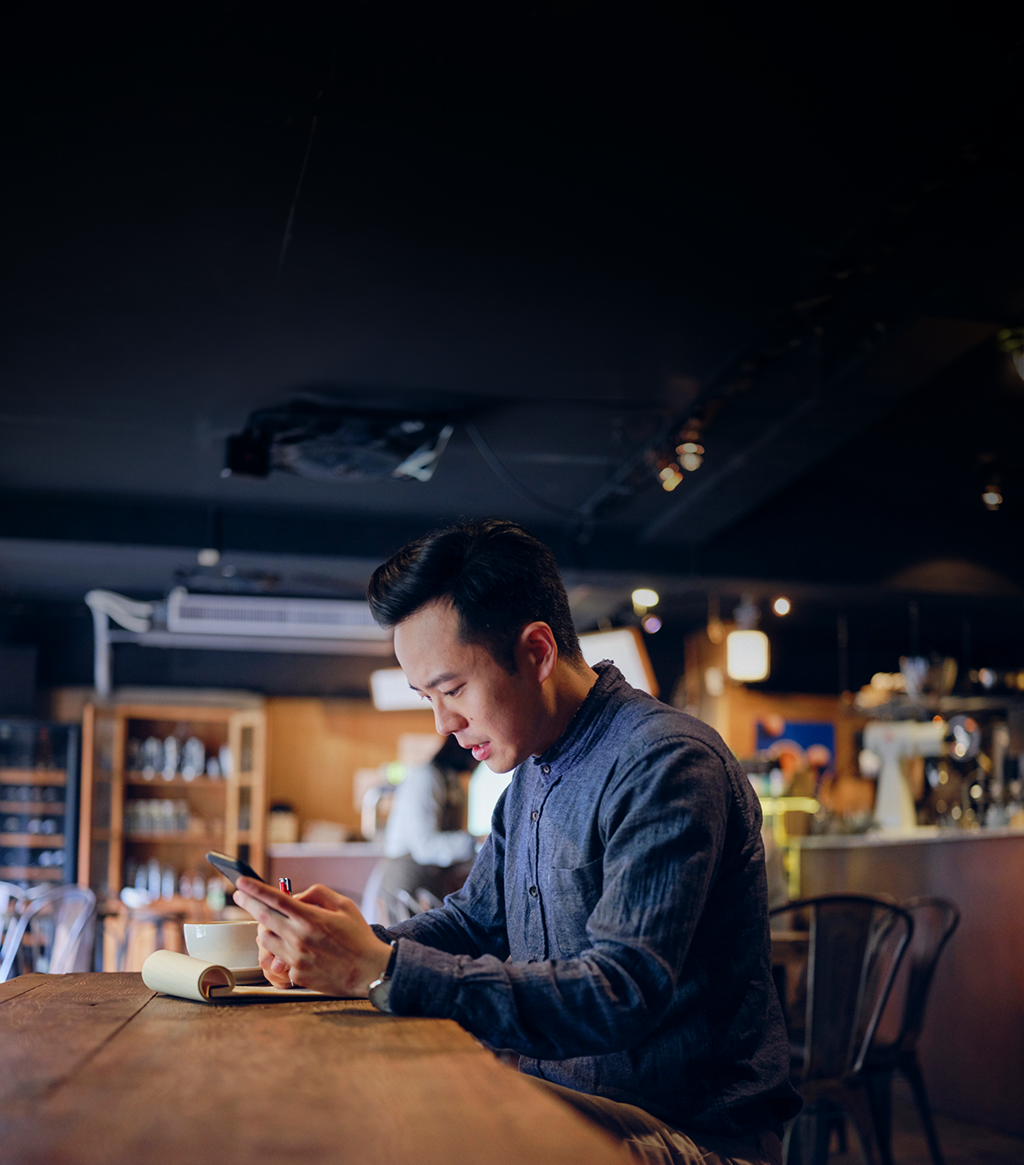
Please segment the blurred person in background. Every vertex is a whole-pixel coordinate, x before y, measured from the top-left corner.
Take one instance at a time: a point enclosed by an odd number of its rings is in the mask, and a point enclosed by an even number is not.
[[[454,736],[448,736],[429,763],[409,766],[405,777],[395,789],[385,829],[384,848],[387,859],[379,889],[398,896],[402,890],[415,897],[420,889],[425,889],[438,900],[462,886],[469,872],[475,852],[474,838],[463,827],[466,797],[460,777],[473,769],[476,763],[470,750],[461,748]]]

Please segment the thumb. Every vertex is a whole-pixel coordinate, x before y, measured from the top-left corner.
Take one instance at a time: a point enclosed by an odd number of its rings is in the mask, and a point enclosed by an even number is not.
[[[355,903],[349,898],[321,884],[315,884],[295,896],[305,903],[336,911],[352,908],[356,908]]]

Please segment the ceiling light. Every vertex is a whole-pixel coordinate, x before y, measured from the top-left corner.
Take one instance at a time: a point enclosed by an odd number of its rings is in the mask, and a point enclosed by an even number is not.
[[[652,607],[658,604],[660,597],[657,592],[649,588],[638,588],[632,592],[631,598],[635,606],[642,606],[646,608]]]
[[[726,671],[730,678],[739,682],[756,682],[766,679],[769,673],[769,642],[765,633],[757,630],[734,630],[726,637]]]
[[[993,483],[986,486],[985,490],[981,496],[981,500],[990,511],[998,510],[1003,500],[1002,495],[997,485]]]
[[[663,489],[669,492],[673,491],[683,480],[683,475],[678,465],[673,463],[662,468],[659,472],[659,477]]]
[[[662,626],[661,620],[656,615],[648,614],[642,620],[643,630],[649,634],[653,634],[660,630]]]
[[[700,467],[703,460],[704,446],[693,440],[687,440],[676,447],[676,452],[679,458],[679,464],[683,470],[692,472]]]
[[[791,609],[791,604],[787,597],[781,596],[774,600],[773,605],[773,610],[776,615],[781,616],[787,615]]]

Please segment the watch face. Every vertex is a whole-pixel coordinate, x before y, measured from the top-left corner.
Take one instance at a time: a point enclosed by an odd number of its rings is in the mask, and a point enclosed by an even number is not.
[[[391,979],[386,978],[377,980],[369,986],[368,997],[371,1003],[380,1011],[390,1013],[389,999]]]

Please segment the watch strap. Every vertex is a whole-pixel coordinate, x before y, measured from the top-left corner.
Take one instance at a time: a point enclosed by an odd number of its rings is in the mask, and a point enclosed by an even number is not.
[[[386,979],[390,979],[393,974],[397,958],[398,940],[392,940],[390,944],[392,948],[390,958],[381,978]]]
[[[369,1001],[379,1010],[386,1013],[391,1013],[389,1002],[391,980],[397,956],[397,940],[392,940],[391,945],[392,949],[388,963],[381,977],[375,980],[369,985],[368,994]]]

